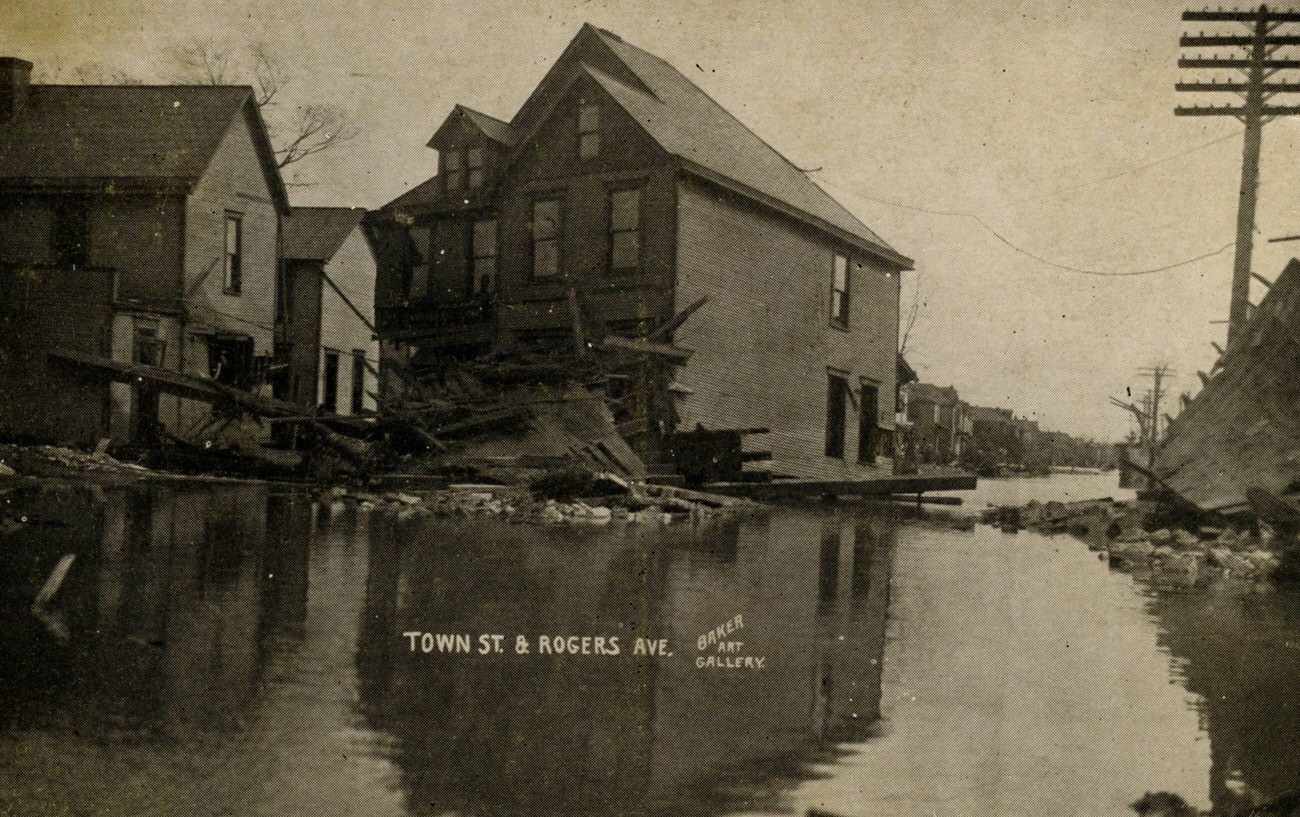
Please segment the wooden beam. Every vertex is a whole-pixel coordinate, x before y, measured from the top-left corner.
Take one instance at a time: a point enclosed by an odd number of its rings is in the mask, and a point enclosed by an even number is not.
[[[685,308],[670,320],[647,335],[644,340],[651,342],[664,341],[692,315],[708,301],[708,295],[706,294]]]
[[[635,352],[669,358],[676,362],[684,364],[693,354],[695,350],[688,350],[666,344],[656,343],[613,335],[607,335],[603,342],[604,348]]]
[[[927,491],[972,490],[977,486],[977,476],[964,474],[943,476],[886,476],[852,480],[831,481],[811,480],[794,480],[777,483],[754,484],[738,483],[720,483],[707,486],[710,491],[746,496],[756,496],[780,498],[802,498],[832,495],[855,496],[885,496],[903,494],[919,494]]]

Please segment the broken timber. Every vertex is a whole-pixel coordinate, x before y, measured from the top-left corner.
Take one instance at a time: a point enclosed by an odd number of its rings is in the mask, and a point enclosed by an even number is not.
[[[706,486],[710,492],[766,499],[791,499],[821,496],[859,496],[863,497],[905,495],[919,495],[930,491],[973,490],[978,480],[975,475],[946,475],[942,476],[889,476],[843,481],[797,480],[766,483],[716,483]]]

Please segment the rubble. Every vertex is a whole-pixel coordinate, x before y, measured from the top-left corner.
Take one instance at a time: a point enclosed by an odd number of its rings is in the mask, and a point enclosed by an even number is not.
[[[1300,562],[1300,541],[1293,531],[1259,531],[1253,522],[1241,519],[1213,518],[1214,525],[1199,524],[1212,517],[1183,516],[1171,522],[1171,509],[1166,505],[1146,499],[1120,503],[1107,498],[1066,504],[1029,502],[1026,506],[989,508],[980,520],[1012,533],[1023,528],[1046,534],[1068,533],[1083,541],[1113,566],[1149,575],[1157,583],[1188,587],[1225,577],[1253,581],[1264,581],[1297,574],[1294,565]]]
[[[514,523],[592,525],[626,524],[661,525],[751,514],[761,511],[764,506],[747,500],[645,483],[621,481],[612,475],[602,474],[589,483],[604,488],[606,493],[558,498],[538,491],[566,483],[568,477],[551,475],[530,485],[457,484],[431,490],[374,492],[337,486],[320,493],[321,499],[354,503],[363,510],[388,514],[402,520],[424,516],[455,517],[496,517]]]

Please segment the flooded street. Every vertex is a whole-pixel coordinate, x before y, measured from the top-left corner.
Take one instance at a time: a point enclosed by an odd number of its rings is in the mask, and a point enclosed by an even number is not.
[[[1,518],[0,814],[395,815],[805,814],[810,807],[841,815],[1120,814],[1146,790],[1176,791],[1200,808],[1227,808],[1247,791],[1274,796],[1300,780],[1300,655],[1292,641],[1300,616],[1296,597],[1226,583],[1197,591],[1157,590],[1109,566],[1077,540],[977,527],[971,533],[897,521],[860,509],[779,510],[767,518],[706,526],[533,527],[494,521],[395,516],[318,502],[295,489],[259,484],[160,484],[128,491],[45,484],[11,489]],[[1070,475],[981,483],[1011,501],[1115,495],[1114,475]]]

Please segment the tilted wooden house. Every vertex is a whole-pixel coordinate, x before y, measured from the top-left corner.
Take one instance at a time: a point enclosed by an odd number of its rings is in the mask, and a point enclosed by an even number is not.
[[[685,351],[641,399],[648,433],[661,435],[677,430],[768,429],[746,443],[771,452],[773,473],[806,478],[855,479],[891,469],[900,274],[912,264],[670,64],[590,24],[580,31],[509,123],[458,105],[428,143],[439,152],[439,173],[386,206],[375,231],[385,234],[376,303],[386,358],[409,362],[494,349],[571,348],[575,323],[596,348],[611,336],[662,341]],[[652,333],[705,295],[707,303],[664,338]]]
[[[359,208],[305,207],[295,208],[284,222],[284,279],[277,361],[284,366],[275,380],[276,396],[310,409],[318,407],[329,413],[352,415],[375,411],[378,385],[378,347],[374,325],[375,254],[361,223],[366,211]]]
[[[0,342],[13,365],[0,368],[0,432],[2,436],[86,443],[107,435],[122,443],[157,425],[179,435],[198,433],[209,414],[208,404],[156,391],[138,382],[107,384],[107,369],[75,368],[50,360],[49,351],[68,348],[86,358],[148,364],[250,390],[260,387],[273,351],[280,218],[289,208],[275,157],[250,88],[223,86],[75,86],[30,84],[31,63],[5,57],[0,60],[0,266],[10,284],[21,281],[22,303],[9,302]]]

